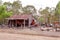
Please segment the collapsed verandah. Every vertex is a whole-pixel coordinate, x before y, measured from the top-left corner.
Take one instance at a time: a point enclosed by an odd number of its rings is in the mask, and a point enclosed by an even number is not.
[[[23,15],[14,15],[9,18],[7,18],[8,20],[8,26],[9,24],[12,28],[12,26],[17,26],[15,27],[19,26],[24,27],[26,26],[31,27],[31,25],[35,24],[35,23],[34,19],[32,15],[25,14]]]

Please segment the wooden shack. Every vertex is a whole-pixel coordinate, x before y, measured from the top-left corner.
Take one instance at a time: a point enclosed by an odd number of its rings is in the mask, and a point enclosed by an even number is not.
[[[8,26],[9,24],[12,28],[12,26],[17,27],[19,26],[20,28],[20,26],[25,27],[27,26],[30,27],[33,25],[35,25],[35,20],[32,15],[28,14],[24,14],[22,15],[14,15],[9,18],[7,18],[8,22]]]

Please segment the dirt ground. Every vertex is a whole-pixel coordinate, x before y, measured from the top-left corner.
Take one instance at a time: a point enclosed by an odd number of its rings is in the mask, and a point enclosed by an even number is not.
[[[0,40],[60,40],[60,38],[49,37],[41,36],[36,36],[28,35],[16,34],[5,33],[1,33],[0,31]]]
[[[47,32],[47,31],[43,31],[43,32],[42,31],[38,31],[38,28],[33,28],[33,30],[32,29],[25,28],[25,29],[20,29],[20,28],[18,28],[16,29],[15,27],[13,30],[12,28],[3,28],[3,29],[0,28],[0,40],[60,40],[60,32]],[[59,37],[51,37],[51,35],[56,36],[58,35]],[[47,35],[46,36],[42,36],[41,34]],[[36,34],[36,35],[29,35],[29,34]],[[28,34],[27,36],[26,34]],[[22,34],[23,33],[23,34]],[[37,34],[38,34],[38,35]],[[50,36],[50,37],[49,37]]]

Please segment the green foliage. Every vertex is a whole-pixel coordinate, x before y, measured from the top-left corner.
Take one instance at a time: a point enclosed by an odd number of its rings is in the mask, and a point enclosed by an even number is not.
[[[22,5],[20,0],[15,0],[17,1],[13,1],[13,3],[9,2],[4,2],[3,4],[7,6],[7,11],[12,11],[14,15],[15,14],[19,14],[20,13],[20,9],[22,9]]]
[[[10,17],[12,14],[12,12],[6,12],[0,15],[4,18]]]
[[[59,1],[56,7],[55,14],[55,15],[59,22],[60,18],[60,3]]]
[[[19,10],[23,8],[22,7],[21,1],[17,0],[13,2],[12,5],[12,10],[14,14],[19,14],[20,13]]]
[[[36,10],[34,6],[32,5],[28,5],[23,8],[23,12],[27,14],[32,14],[36,13]]]
[[[41,16],[39,19],[40,22],[43,22],[44,20],[43,16],[42,18]]]
[[[49,13],[48,9],[50,8],[47,7],[41,11],[40,12],[43,16],[45,13],[46,17]]]
[[[7,5],[11,5],[13,4],[9,2],[5,2],[2,4]]]
[[[60,15],[60,2],[59,2],[56,7],[55,15],[58,15],[56,16]]]
[[[4,5],[0,6],[0,22],[1,22],[6,18],[11,16],[12,14],[12,12],[10,12],[6,11],[6,7],[7,6]]]
[[[22,7],[21,2],[22,1],[16,0],[18,1],[14,1],[12,5],[13,5],[14,8],[15,5],[15,8],[18,8]]]
[[[0,15],[5,12],[6,8],[6,7],[7,6],[3,5],[1,6],[0,7]]]
[[[42,21],[46,21],[44,22],[50,23],[51,13],[49,12],[50,8],[48,7],[46,7],[46,8],[40,11],[39,9],[39,13],[43,16],[44,20],[40,19]]]

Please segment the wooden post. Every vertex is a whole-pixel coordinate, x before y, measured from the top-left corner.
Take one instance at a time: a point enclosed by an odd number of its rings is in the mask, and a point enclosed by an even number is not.
[[[17,19],[15,22],[16,28],[17,26]]]
[[[11,24],[11,20],[10,23],[10,28],[12,25]]]
[[[24,29],[25,27],[25,19],[24,21]]]
[[[30,18],[29,20],[29,29],[30,27]]]
[[[23,28],[22,25],[21,23],[21,28]]]
[[[13,23],[11,21],[11,27],[13,27]]]
[[[9,20],[7,22],[9,29],[11,25],[11,24]]]

